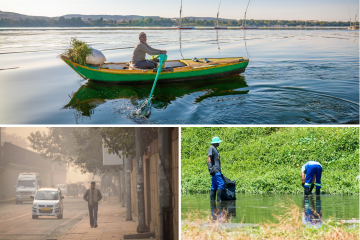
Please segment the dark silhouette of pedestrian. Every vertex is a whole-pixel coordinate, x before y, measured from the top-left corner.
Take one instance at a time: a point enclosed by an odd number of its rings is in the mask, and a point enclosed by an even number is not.
[[[91,228],[95,228],[98,226],[97,223],[97,222],[98,202],[103,198],[99,189],[95,188],[95,182],[91,182],[91,188],[86,190],[86,191],[83,196],[84,200],[88,201],[88,205],[90,220],[90,224]]]

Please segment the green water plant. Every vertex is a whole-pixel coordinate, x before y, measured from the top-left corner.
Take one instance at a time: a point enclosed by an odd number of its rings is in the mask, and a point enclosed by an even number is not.
[[[321,162],[323,168],[321,193],[345,195],[359,195],[359,183],[356,178],[359,174],[359,128],[353,127],[338,127],[334,128],[322,127],[296,127],[292,128],[278,127],[274,128],[250,127],[240,127],[230,128],[218,127],[190,128],[182,127],[181,132],[181,188],[182,192],[192,193],[197,192],[202,194],[210,190],[211,178],[206,167],[207,153],[212,137],[217,136],[223,140],[219,147],[222,172],[229,179],[237,181],[236,192],[261,194],[265,193],[298,194],[304,193],[301,183],[301,166],[310,160]]]
[[[70,43],[70,47],[66,49],[66,50],[63,54],[67,56],[73,60],[74,62],[79,64],[84,65],[86,64],[86,57],[90,54],[92,54],[92,50],[88,44],[82,41],[81,41],[74,37],[72,37]]]

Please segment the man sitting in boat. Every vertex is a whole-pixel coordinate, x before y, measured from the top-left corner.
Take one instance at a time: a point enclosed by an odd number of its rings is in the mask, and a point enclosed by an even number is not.
[[[146,60],[145,57],[146,53],[150,55],[154,55],[165,54],[168,52],[165,50],[161,50],[155,49],[151,47],[146,43],[147,39],[146,35],[143,31],[139,35],[139,39],[140,41],[136,46],[133,52],[133,55],[131,61],[131,66],[133,66],[142,69],[152,69],[157,67],[157,63],[152,61]]]

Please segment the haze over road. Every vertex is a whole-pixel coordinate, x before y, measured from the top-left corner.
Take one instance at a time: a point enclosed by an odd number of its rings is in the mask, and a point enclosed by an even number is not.
[[[32,219],[31,213],[32,207],[32,202],[15,205],[15,201],[0,204],[0,239],[57,239],[64,234],[83,218],[87,212],[87,204],[79,194],[79,197],[65,197],[63,201],[64,211],[63,219],[58,219],[54,217],[41,216],[37,219]]]

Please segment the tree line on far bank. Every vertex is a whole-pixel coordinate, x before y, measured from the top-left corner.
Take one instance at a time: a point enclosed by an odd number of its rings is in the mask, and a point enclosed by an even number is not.
[[[96,26],[147,26],[177,26],[179,21],[168,18],[161,18],[157,19],[149,18],[145,18],[134,20],[124,20],[120,21],[112,20],[105,20],[102,18],[94,20],[89,23],[85,22],[79,17],[66,18],[62,16],[58,19],[44,20],[46,19],[21,19],[17,20],[5,18],[0,18],[0,27],[80,27],[89,26],[87,27]],[[350,25],[350,22],[338,22],[334,21],[330,22],[322,21],[306,21],[284,20],[258,20],[250,19],[246,21],[246,25],[250,26],[265,27],[287,27],[306,26],[313,27],[317,26],[322,27],[333,26],[337,26],[341,27]],[[200,26],[216,26],[216,21],[212,20],[195,20],[195,18],[183,18],[182,21],[183,25]],[[225,26],[241,26],[244,20],[240,19],[241,20],[219,20],[219,24]],[[360,25],[358,21],[356,25]]]

